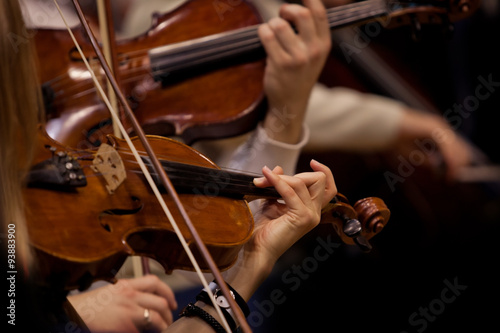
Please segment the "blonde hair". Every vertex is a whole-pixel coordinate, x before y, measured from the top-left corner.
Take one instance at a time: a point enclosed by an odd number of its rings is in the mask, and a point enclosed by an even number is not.
[[[22,262],[25,267],[31,266],[32,259],[29,249],[22,196],[23,181],[30,164],[41,108],[38,78],[36,74],[36,65],[32,43],[33,35],[27,28],[24,22],[18,0],[0,0],[0,213],[2,234],[15,233],[15,243],[16,263]]]

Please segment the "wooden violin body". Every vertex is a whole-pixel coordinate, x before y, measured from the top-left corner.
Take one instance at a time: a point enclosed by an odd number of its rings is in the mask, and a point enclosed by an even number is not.
[[[176,136],[189,144],[198,139],[228,137],[244,133],[253,129],[266,110],[263,86],[265,55],[256,31],[261,20],[255,9],[245,1],[240,1],[222,14],[212,0],[193,0],[166,14],[154,16],[152,27],[145,33],[135,38],[116,42],[117,79],[136,117],[147,133],[165,136]],[[112,133],[108,111],[97,93],[81,58],[66,31],[41,29],[35,34],[38,55],[41,60],[40,72],[45,94],[47,117],[47,130],[50,136],[59,142],[74,147],[89,148],[105,141],[106,134]],[[393,4],[380,0],[375,0],[328,9],[328,18],[331,29],[377,20],[386,28],[415,24],[446,24],[467,16],[477,8],[477,1],[464,0],[458,1],[430,0],[426,3],[405,1]],[[94,54],[80,28],[75,28],[74,33],[91,63],[97,64]],[[93,66],[98,77],[104,76],[99,66]],[[133,133],[126,117],[122,117],[127,129]]]
[[[117,79],[136,117],[148,134],[181,137],[186,144],[201,138],[226,137],[244,133],[252,129],[265,110],[262,83],[265,62],[262,56],[253,61],[237,62],[228,67],[226,62],[224,67],[214,65],[197,68],[189,73],[184,71],[182,76],[164,72],[160,75],[168,79],[160,80],[151,65],[148,51],[157,47],[229,31],[260,23],[260,18],[254,8],[243,1],[221,20],[215,9],[211,0],[199,0],[188,2],[170,13],[154,16],[152,27],[145,33],[135,38],[116,42],[118,68]],[[40,74],[44,89],[47,118],[47,131],[53,139],[73,147],[86,148],[97,146],[106,140],[106,135],[112,133],[109,112],[98,94],[83,62],[66,30],[38,29],[35,36],[36,48],[41,63]],[[79,26],[72,30],[98,77],[105,83],[105,78],[89,42]],[[127,130],[132,131],[130,125],[123,116]]]
[[[64,147],[40,132],[38,153],[35,160],[35,169],[41,174],[36,179],[30,178],[25,194],[28,228],[32,244],[38,254],[43,275],[58,283],[61,278],[68,288],[87,286],[95,279],[111,279],[127,257],[131,255],[147,256],[157,260],[168,272],[175,268],[186,269],[191,265],[171,225],[129,150],[122,140],[113,139],[113,147],[123,162],[122,167],[112,155],[95,150],[79,151]],[[227,268],[233,263],[240,248],[252,234],[253,218],[246,201],[228,198],[185,193],[181,195],[183,204],[214,259],[221,269]],[[217,168],[214,164],[189,147],[162,137],[150,137],[149,141],[159,156],[168,156],[170,161],[184,162],[209,168]],[[175,220],[183,221],[169,196],[164,193],[164,198]],[[189,230],[180,222],[179,226],[189,245],[190,239]],[[56,168],[63,171],[60,178],[49,176]],[[102,164],[106,169],[93,171],[94,163]],[[45,161],[55,164],[41,167],[39,163]],[[142,146],[135,139],[134,143],[141,152]],[[113,182],[124,181],[114,189]],[[48,184],[47,179],[57,179]],[[198,253],[193,244],[193,253]],[[202,269],[204,263],[199,260]]]
[[[148,256],[159,262],[167,272],[177,269],[192,269],[192,265],[180,243],[171,223],[160,206],[140,168],[123,140],[109,136],[110,145],[104,144],[98,149],[78,150],[57,143],[40,127],[37,153],[28,177],[24,195],[30,240],[39,260],[41,274],[49,284],[58,284],[70,289],[84,289],[97,279],[112,280],[128,255]],[[247,201],[257,198],[280,198],[275,189],[255,187],[252,182],[254,176],[221,170],[197,151],[177,141],[157,136],[147,137],[180,196],[183,205],[219,269],[226,269],[233,264],[239,251],[252,235],[254,223]],[[363,250],[371,249],[367,241],[381,231],[389,219],[390,213],[383,201],[377,198],[368,198],[358,201],[353,208],[345,197],[339,194],[323,211],[321,223],[332,225],[345,244],[358,244]],[[168,193],[163,193],[163,197],[183,235],[191,248],[202,269],[207,269],[179,212]],[[137,139],[133,139],[134,144],[149,167],[148,159]]]

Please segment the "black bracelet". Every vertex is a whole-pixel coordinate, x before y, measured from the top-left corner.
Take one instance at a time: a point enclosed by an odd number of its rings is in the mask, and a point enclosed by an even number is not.
[[[231,332],[235,333],[237,330],[237,325],[235,320],[232,316],[224,307],[220,306],[221,311],[225,318],[231,330]],[[210,306],[214,306],[213,305],[207,292],[203,290],[201,293],[196,296],[196,300],[201,301],[206,304]],[[219,301],[218,304],[220,305]]]
[[[190,317],[194,315],[198,316],[199,318],[203,320],[207,323],[218,333],[227,333],[224,327],[212,316],[210,314],[199,307],[191,303],[189,303],[183,310],[179,315],[180,317],[187,316],[185,317]]]
[[[232,332],[236,332],[238,327],[237,322],[238,324],[235,314],[231,310],[228,302],[222,292],[218,284],[213,280],[209,285],[209,289],[211,290],[211,294],[215,297],[215,300],[220,307],[222,312],[231,328]],[[228,284],[227,285],[233,298],[241,309],[246,318],[250,312],[248,305],[240,295]],[[209,293],[204,289],[197,295],[196,299],[210,305],[213,305],[209,295]]]

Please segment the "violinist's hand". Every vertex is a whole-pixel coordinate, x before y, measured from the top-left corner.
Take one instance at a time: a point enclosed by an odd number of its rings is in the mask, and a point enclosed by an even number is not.
[[[473,159],[473,149],[448,123],[443,117],[426,112],[422,112],[408,108],[403,114],[401,121],[397,142],[400,150],[405,156],[409,156],[413,150],[417,149],[422,150],[425,146],[425,152],[428,157],[428,159],[424,165],[432,169],[437,169],[444,166],[441,164],[444,163],[446,180],[452,182],[456,179],[462,168],[470,165]],[[420,147],[415,147],[414,142],[420,142]]]
[[[321,216],[321,209],[337,194],[337,190],[332,173],[328,167],[312,159],[310,164],[314,172],[301,173],[294,176],[281,175],[278,168],[273,171],[266,167],[263,170],[264,178],[258,178],[254,180],[255,185],[259,187],[274,186],[281,196],[283,200],[266,200],[262,207],[261,212],[255,215],[256,226],[251,240],[246,243],[237,263],[227,274],[226,281],[241,294],[247,300],[269,274],[280,256],[299,239],[319,223]]]
[[[267,62],[264,79],[264,90],[269,103],[269,110],[264,121],[263,126],[270,138],[292,144],[299,142],[301,138],[302,126],[309,97],[312,87],[317,81],[331,47],[331,38],[324,6],[320,0],[304,0],[305,7],[295,4],[284,4],[280,9],[280,17],[270,19],[268,23],[259,26],[259,35],[267,54]],[[296,34],[290,23],[290,21],[296,29]]]
[[[176,309],[177,305],[174,294],[171,288],[154,275],[147,275],[142,277],[130,279],[120,279],[114,284],[107,285],[90,291],[68,296],[69,300],[91,332],[101,332],[134,333],[147,331],[152,332],[159,332],[167,328],[173,321],[173,316],[171,311]],[[149,310],[150,324],[145,317],[145,309]]]

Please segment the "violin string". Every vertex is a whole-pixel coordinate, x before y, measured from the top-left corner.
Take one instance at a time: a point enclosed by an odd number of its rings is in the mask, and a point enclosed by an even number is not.
[[[196,176],[205,177],[208,175],[202,172],[191,172],[189,171],[177,170],[183,173],[181,175],[170,172],[169,177],[174,183],[181,181],[189,181],[189,183],[193,185],[193,189],[198,186],[202,186],[208,182],[214,180],[210,179],[206,180],[206,182],[196,181]],[[93,165],[85,165],[80,167],[83,170],[92,170],[92,172],[85,172],[85,179],[90,179],[97,178],[104,175],[113,174],[112,170],[108,172],[96,171],[92,168]],[[228,184],[233,189],[239,188],[246,189],[248,188],[248,184],[246,184],[236,181],[232,181]],[[144,172],[140,170],[135,169],[133,170],[128,170],[131,172],[139,175],[144,176]],[[157,177],[158,175],[155,171],[150,171],[151,176]],[[152,165],[148,163],[144,163],[151,168]],[[103,161],[100,165],[106,165]],[[193,191],[193,194],[197,194],[194,190]],[[245,193],[243,190],[239,193]],[[224,186],[228,186],[225,183]],[[137,166],[139,164],[136,162]]]
[[[263,175],[257,172],[243,171],[240,169],[231,168],[227,167],[223,167],[219,170],[230,172],[240,173],[246,175],[256,177],[262,177]],[[133,155],[125,148],[119,147],[115,149],[121,152],[122,155]],[[169,156],[166,156],[162,154],[157,154],[158,158],[161,160],[165,161],[169,161]],[[138,162],[133,159],[126,159],[128,160],[123,160],[130,163],[136,163]],[[213,169],[211,168],[207,167],[206,170],[209,169]],[[190,164],[185,164],[188,165]]]
[[[372,11],[380,9],[386,9],[385,1],[381,0],[370,0],[352,4],[328,9],[327,14],[331,27],[345,23],[344,21],[340,21],[341,18],[351,21],[354,19],[361,18],[367,15]],[[226,44],[235,39],[239,40],[243,38],[249,42],[248,44],[260,44],[257,34],[258,25],[256,25],[240,29],[236,32],[230,32],[212,40],[205,41],[192,45],[188,48],[184,47],[182,51],[186,49],[193,49],[199,46],[206,46],[213,49],[214,44]],[[141,49],[139,50],[129,51],[126,55],[126,60],[129,61],[139,60],[143,59],[144,55],[149,49]],[[136,67],[124,71],[125,74],[140,70],[144,70],[149,68],[149,66],[145,65],[144,66]],[[47,81],[53,85],[58,81],[56,77],[54,79]],[[249,34],[254,36],[253,40],[247,39]],[[61,80],[69,76],[67,75],[60,75]],[[152,73],[155,74],[165,74],[161,71]],[[185,55],[184,53],[182,61],[186,61]],[[182,44],[183,42],[178,43]]]
[[[205,289],[210,290],[208,283],[199,266],[193,254],[165,202],[159,190],[147,169],[126,131],[120,121],[118,113],[113,109],[92,70],[86,59],[83,59],[85,62],[89,71],[93,77],[96,85],[100,91],[105,102],[108,107],[122,134],[140,166],[152,190],[155,194],[158,200],[175,231],[183,247],[199,277]],[[85,58],[83,53],[70,28],[66,21],[64,16],[56,0],[53,0],[65,24],[70,35],[83,58]],[[225,327],[228,333],[232,331],[224,317],[218,304],[214,299],[213,304]]]
[[[167,68],[160,70],[154,71],[152,75],[159,75],[191,66],[198,63],[213,60],[228,55],[236,54],[246,50],[250,50],[255,49],[261,46],[260,38],[258,36],[258,26],[253,26],[245,29],[241,29],[236,32],[227,33],[221,37],[210,39],[201,43],[194,43],[190,40],[187,47],[178,47],[173,49],[168,55],[166,63],[174,63]],[[335,9],[329,12],[328,19],[331,27],[343,24],[357,19],[364,18],[375,9],[372,2],[366,2],[361,4],[349,7],[349,11],[345,8]],[[176,54],[181,55],[176,58]],[[365,7],[369,8],[368,12]],[[380,5],[380,2],[375,3]]]
[[[258,25],[240,29],[236,32],[230,32],[219,37],[186,47],[177,48],[177,52],[182,52],[182,57],[175,63],[169,67],[162,69],[152,70],[147,64],[140,66],[121,70],[120,75],[125,76],[122,83],[135,82],[139,76],[134,76],[134,73],[141,73],[145,76],[159,76],[168,74],[174,71],[208,61],[215,60],[220,57],[233,55],[260,47],[261,43],[257,33]],[[367,15],[377,16],[385,12],[387,8],[385,1],[368,0],[358,3],[332,8],[327,11],[327,17],[331,28],[344,24],[350,23],[354,20],[366,18]],[[75,84],[68,84],[69,74],[66,73],[49,81],[50,85],[58,97],[54,102],[60,104],[64,103],[69,97],[73,98],[72,90],[79,91],[78,97],[81,97],[91,93],[96,93],[96,88],[92,85],[89,89],[79,92],[81,86],[91,83],[91,78],[82,82]],[[140,60],[144,58],[146,49],[128,52],[125,57],[127,62],[131,63],[135,60]],[[57,89],[59,85],[65,88],[60,91]],[[172,62],[172,58],[168,57],[168,62]]]
[[[207,181],[213,181],[213,179],[208,179],[209,174],[212,170],[212,172],[223,172],[230,177],[231,185],[241,185],[248,186],[249,180],[250,178],[254,178],[263,177],[262,174],[248,172],[244,172],[240,170],[231,169],[227,168],[219,168],[201,167],[195,166],[188,164],[183,164],[182,162],[178,162],[174,165],[166,159],[160,155],[156,155],[159,157],[160,161],[165,163],[171,172],[175,172],[187,175],[186,178],[187,179],[192,176],[197,176],[205,178]],[[128,160],[125,162],[133,164],[137,164],[137,161],[132,160]],[[149,167],[153,166],[147,161],[143,162]],[[150,171],[151,174],[157,176],[157,175],[154,171]]]
[[[176,187],[181,187],[186,184],[189,184],[189,187],[183,190],[188,190],[187,194],[213,196],[220,196],[225,197],[229,196],[243,199],[247,195],[252,194],[263,197],[280,197],[275,188],[258,188],[253,182],[254,176],[242,173],[228,173],[222,169],[202,168],[199,169],[190,165],[186,165],[188,170],[182,167],[174,166],[167,166],[165,170]],[[141,171],[135,170],[137,174],[142,175]],[[153,171],[152,175],[156,175]]]
[[[246,172],[239,170],[227,168],[215,168],[198,166],[194,166],[190,164],[185,164],[181,162],[170,162],[167,157],[157,154],[158,158],[163,162],[168,170],[165,170],[169,176],[179,182],[184,180],[191,181],[197,179],[200,185],[204,185],[210,183],[215,183],[220,189],[228,187],[228,190],[232,190],[235,192],[244,193],[256,188],[253,184],[253,178],[263,177],[263,175],[258,173]],[[211,172],[222,172],[224,177],[219,184],[217,179],[210,177]],[[117,148],[121,155],[134,155],[125,148]],[[130,164],[138,165],[138,162],[134,159],[124,159],[123,161]],[[147,167],[152,168],[151,164],[146,158],[144,162]],[[154,170],[148,172],[153,176],[158,176]],[[134,173],[144,174],[143,172],[138,170],[133,170]]]
[[[161,68],[152,72],[153,76],[158,76],[191,67],[198,64],[219,59],[225,56],[232,56],[243,52],[257,49],[261,47],[261,42],[257,32],[258,25],[240,29],[234,32],[229,32],[206,40],[202,38],[202,42],[197,43],[193,40],[179,43],[176,48],[175,45],[167,46],[167,50],[164,55],[162,60],[155,60],[155,67]],[[327,17],[329,22],[330,28],[341,26],[348,23],[380,15],[386,12],[386,4],[382,1],[365,1],[365,2],[350,6],[346,5],[329,11]]]
[[[256,40],[252,43],[248,43],[245,48],[241,47],[236,49],[224,50],[220,49],[210,51],[211,55],[199,58],[192,62],[186,61],[181,65],[168,67],[164,69],[152,71],[151,74],[141,74],[145,77],[150,77],[150,75],[157,76],[174,71],[182,69],[186,67],[192,66],[197,63],[201,63],[219,58],[225,55],[230,55],[237,52],[241,52],[245,49],[251,50],[260,46],[260,40]],[[82,82],[75,84],[63,84],[66,82],[60,81],[61,85],[64,85],[65,89],[57,91],[57,87],[52,87],[55,91],[56,97],[53,104],[60,105],[64,104],[69,98],[79,98],[96,92],[95,88],[91,86],[87,89],[83,91],[80,91],[82,86],[88,85],[88,82]],[[144,73],[144,71],[149,70],[149,66],[145,65],[141,67],[137,67],[130,69],[121,70],[121,75],[127,75],[127,78],[122,80],[123,85],[131,82],[135,82],[139,76],[129,75],[131,74],[140,72]],[[344,21],[351,21],[352,17],[350,17]],[[342,21],[337,21],[338,25],[342,23]],[[381,9],[380,13],[386,12],[382,9]],[[77,92],[73,94],[73,90]]]
[[[229,171],[229,168],[223,168],[219,169],[215,168],[196,166],[179,162],[173,162],[166,160],[162,160],[166,165],[166,171],[173,183],[177,186],[184,184],[189,184],[191,194],[198,195],[201,193],[208,196],[227,196],[244,198],[245,194],[255,194],[267,198],[271,197],[275,198],[279,197],[278,192],[271,188],[259,188],[253,184],[253,179],[257,177],[263,177],[261,173],[243,172],[241,170]],[[86,174],[86,178],[92,178],[108,174],[100,171],[95,172],[91,165],[83,165],[81,169],[92,169],[92,173]],[[133,173],[144,176],[144,171],[132,168],[125,168]],[[133,159],[122,160],[129,164],[140,165],[137,161]],[[211,172],[222,172],[224,177],[219,182],[217,173],[212,176]],[[119,148],[121,155],[133,155],[132,153],[126,152],[124,148]],[[152,164],[146,159],[143,163],[148,167],[152,168]],[[154,171],[150,171],[151,176],[157,177],[159,175]],[[206,184],[217,186],[205,189]],[[88,159],[78,157],[79,160]],[[211,195],[210,191],[214,191]],[[102,161],[101,164],[106,164]],[[203,193],[200,189],[203,189]]]

